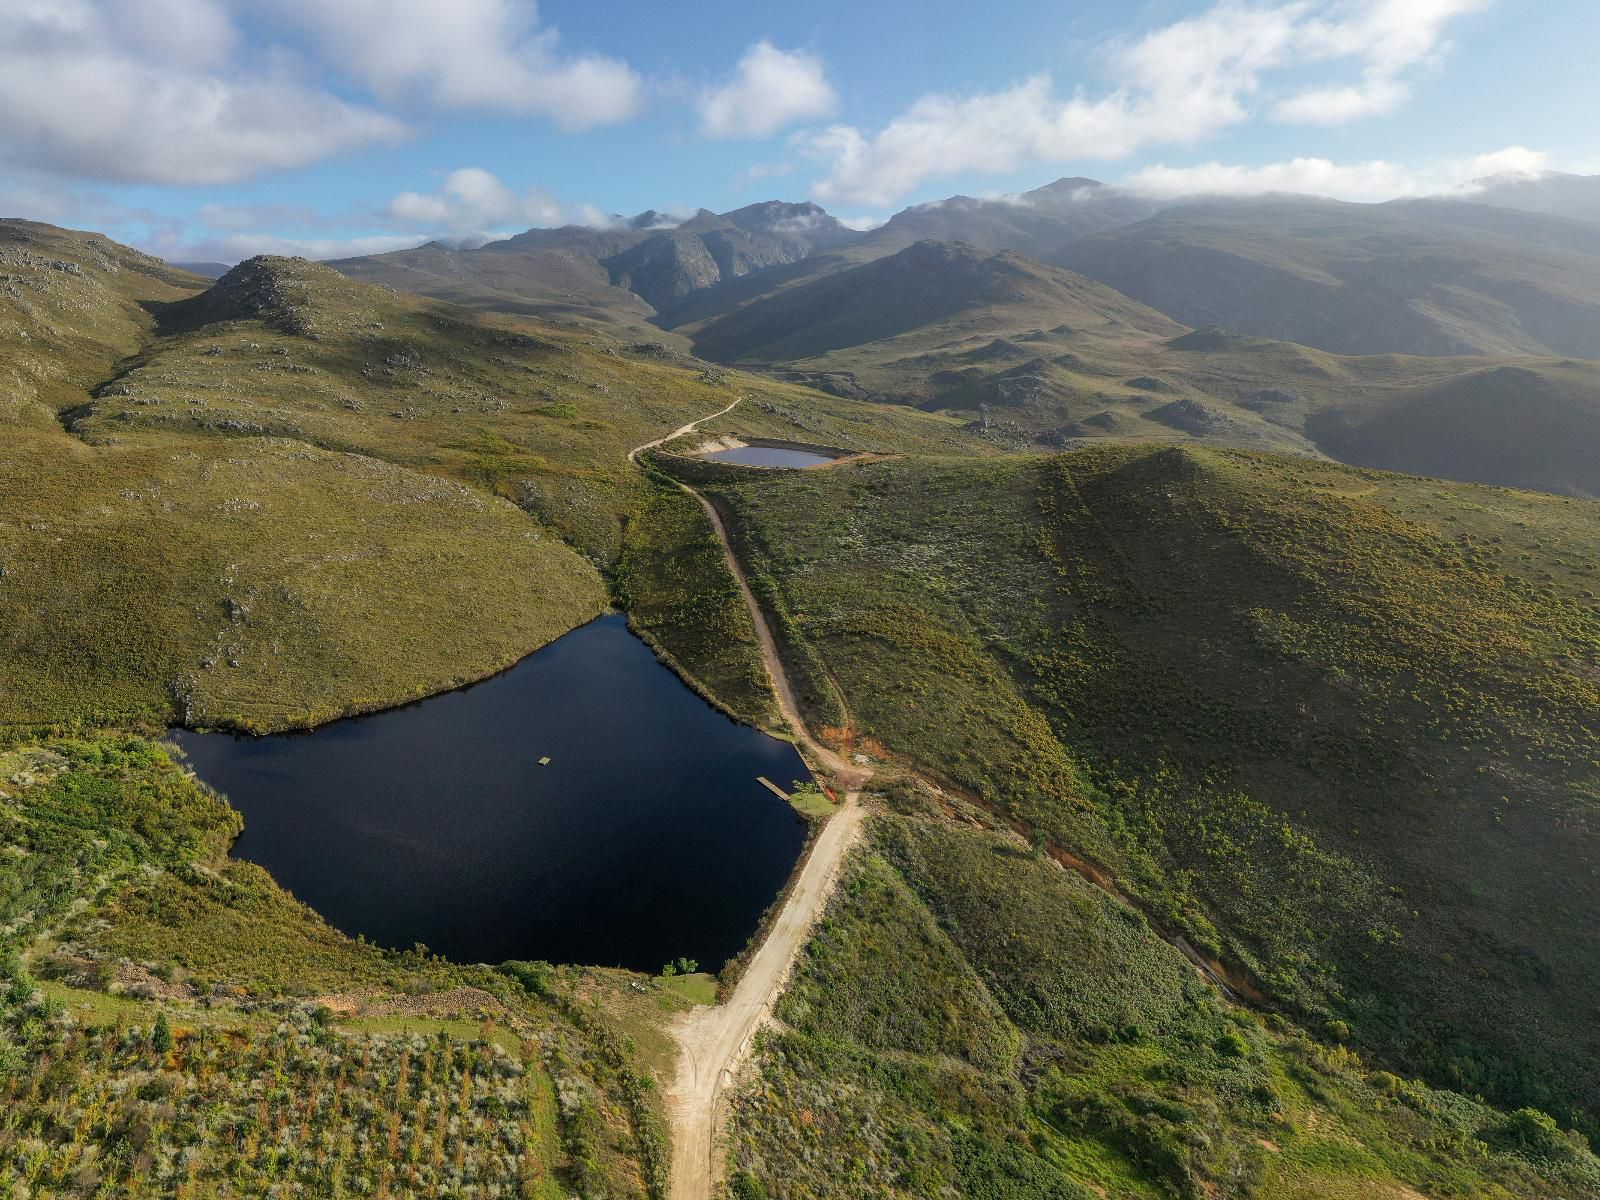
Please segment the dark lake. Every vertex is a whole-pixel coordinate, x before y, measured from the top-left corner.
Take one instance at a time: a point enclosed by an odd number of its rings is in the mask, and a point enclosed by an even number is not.
[[[710,460],[755,466],[772,467],[806,468],[834,461],[831,456],[787,448],[762,446],[747,446],[707,453],[703,457]]]
[[[342,930],[397,949],[420,943],[459,962],[492,962],[520,958],[658,970],[666,961],[686,955],[713,972],[742,948],[791,871],[805,840],[805,823],[756,779],[763,775],[784,788],[808,775],[794,747],[727,719],[700,699],[628,631],[624,617],[610,614],[574,631],[490,680],[397,710],[337,722],[312,732],[257,738],[174,732],[200,778],[225,793],[246,821],[233,853],[266,867],[280,883]]]

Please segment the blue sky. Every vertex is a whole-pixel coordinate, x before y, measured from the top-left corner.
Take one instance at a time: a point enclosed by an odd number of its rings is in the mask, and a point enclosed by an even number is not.
[[[1493,170],[1600,170],[1591,117],[1599,108],[1600,6],[1584,0],[1081,0],[818,1],[784,8],[714,0],[647,5],[630,0],[66,0],[5,0],[0,5],[0,212],[99,229],[170,257],[235,259],[260,250],[328,255],[391,248],[438,236],[471,239],[562,221],[596,222],[647,208],[722,210],[765,198],[811,199],[862,225],[909,205],[951,195],[1022,191],[1065,175],[1084,175],[1168,194],[1286,190],[1368,200],[1439,191]]]

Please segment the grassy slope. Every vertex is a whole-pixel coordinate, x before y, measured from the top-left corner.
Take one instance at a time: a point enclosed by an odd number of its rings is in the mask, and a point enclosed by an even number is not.
[[[257,867],[221,857],[238,818],[147,744],[112,734],[84,741],[33,741],[29,728],[188,721],[273,729],[403,700],[486,672],[553,638],[606,602],[601,576],[572,547],[608,564],[628,545],[619,588],[659,639],[713,637],[725,669],[706,676],[721,693],[748,684],[748,718],[765,716],[748,623],[701,513],[625,462],[626,449],[744,395],[740,430],[873,449],[956,450],[968,441],[944,418],[850,403],[763,380],[717,374],[653,350],[626,358],[602,343],[542,336],[358,286],[302,261],[260,261],[195,299],[192,279],[85,234],[9,226],[27,250],[7,249],[0,326],[10,372],[0,463],[0,747],[0,854],[20,869],[0,873],[0,955],[25,954],[46,984],[17,975],[0,1010],[6,1117],[0,1124],[0,1190],[108,1187],[128,1196],[233,1187],[434,1189],[493,1183],[531,1194],[661,1195],[665,1161],[636,1043],[660,1071],[672,1068],[657,1025],[686,1002],[652,992],[641,1015],[636,982],[531,970],[545,1004],[493,973],[352,943],[285,894]],[[399,1014],[325,1021],[314,999],[321,992],[398,998]],[[484,989],[497,1009],[498,1033],[447,1000],[461,986]],[[169,1054],[147,1032],[159,1015],[176,1033]],[[412,1012],[412,993],[457,1009]],[[113,1120],[84,1121],[123,1094]],[[257,1095],[268,1074],[284,1086]]]
[[[1596,1049],[1588,1007],[1597,967],[1584,931],[1600,882],[1585,849],[1597,799],[1598,631],[1592,547],[1600,520],[1592,504],[1229,452],[1090,450],[1058,458],[877,464],[716,485],[760,586],[771,598],[806,701],[821,724],[842,723],[970,790],[1068,848],[1108,864],[1162,921],[1252,972],[1257,984],[1326,1034],[1350,1035],[1408,1071],[1515,1106],[1532,1102],[1593,1129]]]
[[[878,819],[871,848],[856,857],[781,1006],[782,1032],[772,1035],[758,1063],[758,1079],[738,1104],[733,1149],[735,1196],[812,1196],[913,1197],[956,1194],[1004,1200],[1228,1196],[1268,1198],[1432,1197],[1585,1196],[1600,1183],[1600,1166],[1577,1139],[1548,1135],[1535,1147],[1512,1133],[1523,1127],[1482,1104],[1367,1069],[1351,1052],[1318,1044],[1290,1025],[1224,1005],[1136,913],[1011,839],[950,823],[903,785],[895,790],[903,815]]]
[[[38,227],[7,293],[2,336],[14,347],[21,384],[8,411],[0,486],[0,724],[13,726],[182,719],[260,729],[298,725],[414,697],[491,672],[602,610],[605,590],[592,569],[508,502],[396,465],[270,435],[293,432],[257,422],[222,428],[195,421],[154,432],[105,433],[91,449],[56,419],[94,425],[91,371],[121,378],[112,388],[135,411],[156,411],[114,364],[145,361],[161,347],[147,311],[182,295],[155,275],[113,259],[102,240]],[[363,296],[314,296],[313,317],[333,307],[356,314]],[[256,394],[271,387],[263,373],[245,377]],[[241,323],[257,330],[270,315]],[[237,372],[220,386],[240,387]]]
[[[655,480],[649,498],[630,519],[616,576],[616,599],[629,613],[630,622],[703,693],[741,720],[767,729],[782,726],[769,678],[755,646],[755,632],[746,603],[725,562],[722,547],[699,503],[669,480]]]
[[[362,457],[330,453],[281,439],[251,438],[93,452],[43,439],[0,456],[0,560],[6,567],[0,601],[0,723],[15,725],[140,720],[267,729],[308,724],[438,691],[505,666],[603,609],[605,592],[590,568],[512,505],[453,483]]]
[[[404,1192],[498,1185],[535,1198],[586,1192],[640,1198],[646,1194],[656,1127],[618,1044],[600,1023],[568,1013],[559,979],[542,999],[489,969],[455,967],[425,955],[385,953],[338,935],[253,868],[221,858],[238,827],[238,815],[200,788],[155,745],[135,739],[105,738],[31,745],[0,754],[6,801],[0,808],[0,852],[14,868],[0,875],[0,956],[6,967],[0,1002],[0,1186],[9,1194],[171,1196],[301,1190],[317,1194]],[[313,998],[329,987],[376,997],[403,991],[415,1007],[436,995],[457,1015],[420,1006],[411,1018],[343,1020]],[[161,1044],[157,1021],[170,1029],[170,1047]],[[28,970],[64,980],[41,985]]]

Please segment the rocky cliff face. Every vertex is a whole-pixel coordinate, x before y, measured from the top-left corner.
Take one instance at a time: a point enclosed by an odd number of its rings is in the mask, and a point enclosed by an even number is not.
[[[659,311],[669,311],[695,292],[774,266],[791,263],[846,243],[858,235],[814,204],[792,204],[775,201],[754,205],[720,216],[704,210],[674,229],[652,231],[625,249],[602,261],[614,285],[633,291]]]

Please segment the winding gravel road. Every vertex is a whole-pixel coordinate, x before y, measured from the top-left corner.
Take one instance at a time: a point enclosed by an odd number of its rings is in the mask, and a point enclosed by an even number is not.
[[[712,1200],[722,1164],[719,1152],[725,1095],[749,1054],[758,1030],[765,1023],[815,922],[824,909],[847,856],[860,837],[864,816],[858,794],[872,773],[853,766],[811,736],[804,723],[768,624],[735,555],[722,519],[710,502],[693,488],[679,483],[704,509],[721,544],[725,560],[744,597],[781,713],[809,762],[834,775],[846,790],[845,799],[814,842],[778,913],[727,1002],[685,1013],[672,1031],[681,1048],[677,1077],[667,1096],[673,1139],[672,1200]],[[728,406],[629,452],[630,463],[641,453],[693,431],[699,425],[731,412],[739,400]]]

